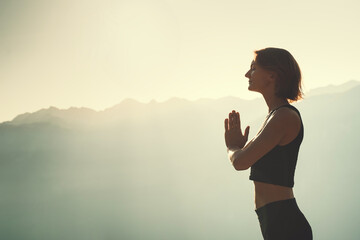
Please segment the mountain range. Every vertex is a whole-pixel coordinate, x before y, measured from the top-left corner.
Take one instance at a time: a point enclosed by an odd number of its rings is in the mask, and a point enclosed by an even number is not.
[[[231,96],[218,99],[201,99],[194,101],[178,98],[173,98],[161,103],[153,101],[147,104],[128,99],[104,111],[97,111],[87,108],[70,108],[65,110],[52,107],[32,113],[20,114],[11,121],[0,123],[0,206],[2,213],[0,220],[0,239],[176,239],[261,239],[261,234],[254,208],[253,185],[249,178],[249,171],[235,171],[227,158],[224,136],[224,120],[233,109],[241,113],[242,126],[250,125],[250,138],[254,136],[267,115],[267,108],[263,99],[245,100]],[[359,153],[360,115],[358,108],[360,101],[360,82],[352,81],[343,85],[326,87],[309,92],[304,99],[293,105],[300,110],[304,125],[304,139],[301,146],[296,170],[294,191],[298,204],[312,226],[315,239],[356,239],[360,232],[357,222],[360,212],[356,207],[360,192],[356,185],[360,180],[357,170],[360,166],[358,159]]]
[[[223,104],[227,106],[231,105],[235,107],[236,105],[245,107],[247,104],[250,109],[260,107],[263,105],[263,100],[257,99],[248,101],[230,96],[218,99],[200,99],[196,101],[191,101],[184,99],[175,97],[160,103],[153,100],[148,103],[142,103],[130,98],[124,100],[120,103],[110,108],[100,111],[96,111],[86,107],[79,108],[73,107],[66,109],[59,109],[53,106],[46,109],[41,109],[32,113],[24,113],[17,116],[11,121],[4,122],[3,124],[17,125],[42,122],[46,122],[65,127],[78,126],[91,126],[109,124],[126,119],[130,119],[147,115],[165,114],[165,111],[169,111],[168,114],[172,114],[178,112],[182,109],[191,108],[196,108],[196,106],[204,106],[204,107],[215,104],[220,106]],[[306,94],[306,98],[323,95],[342,93],[352,89],[360,85],[360,81],[352,80],[340,85],[330,85],[312,90]]]

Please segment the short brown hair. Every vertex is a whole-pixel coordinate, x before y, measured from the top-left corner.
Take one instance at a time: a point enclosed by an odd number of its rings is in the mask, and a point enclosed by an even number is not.
[[[289,102],[293,102],[302,99],[304,94],[302,90],[301,71],[298,64],[292,55],[285,49],[269,47],[259,50],[254,50],[255,56],[255,61],[258,65],[267,70],[275,72],[277,76],[277,80],[275,88],[275,94],[280,97],[288,99]]]

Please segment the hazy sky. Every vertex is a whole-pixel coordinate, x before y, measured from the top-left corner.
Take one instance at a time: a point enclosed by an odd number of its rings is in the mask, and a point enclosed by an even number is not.
[[[353,79],[360,80],[359,62],[360,50],[360,34],[358,29],[360,4],[358,0],[328,1],[299,1],[277,0],[269,1],[213,0],[143,0],[106,1],[102,0],[72,1],[54,0],[8,1],[0,0],[0,100],[2,104],[0,111],[0,122],[10,120],[18,114],[52,106],[63,108],[82,106],[100,110],[113,106],[125,98],[134,98],[146,103],[152,99],[163,101],[175,96],[192,100],[206,97],[217,98],[230,95],[250,99],[261,96],[247,91],[247,80],[244,76],[253,58],[253,50],[272,46],[284,48],[290,51],[298,62],[302,71],[306,90],[330,84],[340,84]]]

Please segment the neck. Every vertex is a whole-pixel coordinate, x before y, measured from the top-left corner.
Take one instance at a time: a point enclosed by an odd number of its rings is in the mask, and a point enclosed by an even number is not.
[[[287,99],[280,98],[273,94],[267,94],[269,95],[263,94],[264,99],[268,107],[268,112],[270,112],[274,109],[280,106],[284,105],[289,104],[287,100]]]

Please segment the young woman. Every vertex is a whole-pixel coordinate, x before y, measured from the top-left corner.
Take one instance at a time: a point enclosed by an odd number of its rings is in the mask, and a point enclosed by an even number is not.
[[[303,138],[303,125],[299,111],[293,106],[288,103],[302,99],[301,76],[301,71],[296,61],[288,51],[280,48],[266,48],[254,52],[255,56],[249,71],[245,75],[249,80],[248,90],[261,93],[268,107],[268,115],[257,135],[247,143],[250,126],[247,126],[243,134],[241,130],[240,115],[234,109],[225,120],[225,140],[229,157],[235,170],[245,170],[251,167],[251,171],[249,179],[254,181],[255,191],[255,205],[263,237],[267,240],[305,240],[312,239],[312,228],[296,203],[293,192],[295,170],[299,148]]]

